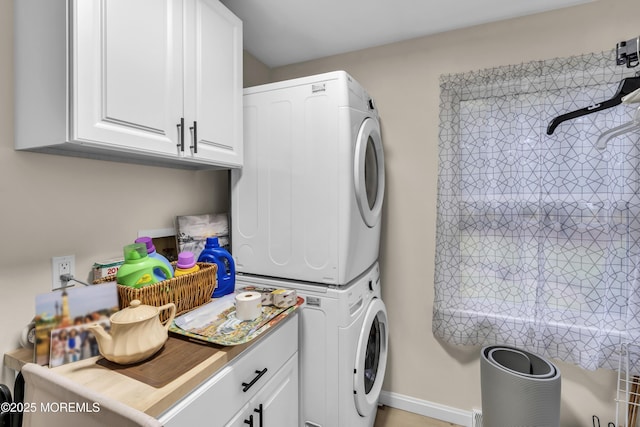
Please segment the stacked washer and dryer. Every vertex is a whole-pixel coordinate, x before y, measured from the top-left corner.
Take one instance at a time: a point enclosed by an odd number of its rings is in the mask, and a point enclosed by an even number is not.
[[[231,173],[232,213],[232,253],[236,263],[237,287],[251,285],[294,289],[306,300],[300,312],[299,347],[300,367],[300,425],[307,427],[344,427],[373,426],[387,360],[388,331],[386,309],[381,297],[378,260],[384,186],[384,161],[378,113],[371,96],[344,70],[248,88],[244,92],[244,167]]]

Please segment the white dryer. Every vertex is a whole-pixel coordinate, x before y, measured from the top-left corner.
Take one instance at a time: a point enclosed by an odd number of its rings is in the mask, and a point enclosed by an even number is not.
[[[244,92],[244,168],[231,171],[232,213],[232,251],[238,272],[333,285],[345,285],[374,264],[378,259],[382,208],[385,186],[384,159],[378,113],[371,97],[350,75],[343,71],[329,73],[248,88]]]
[[[257,286],[296,289],[297,293],[305,298],[305,304],[300,310],[299,336],[300,426],[309,427],[373,427],[387,361],[388,329],[386,308],[380,296],[380,281],[378,264],[376,262],[370,269],[346,286],[320,286],[293,281],[241,275],[237,276],[237,286]]]

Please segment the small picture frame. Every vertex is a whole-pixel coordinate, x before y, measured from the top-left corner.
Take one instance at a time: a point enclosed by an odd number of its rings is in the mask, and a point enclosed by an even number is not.
[[[227,213],[216,213],[214,214],[207,214],[178,216],[176,219],[176,236],[179,252],[190,251],[197,258],[204,248],[207,237],[218,237],[220,246],[229,250],[229,222]]]
[[[95,339],[86,327],[90,324],[99,323],[108,330],[110,326],[109,317],[119,310],[116,282],[110,282],[91,286],[74,286],[36,296],[35,339],[35,363],[52,367],[94,356],[99,354]]]

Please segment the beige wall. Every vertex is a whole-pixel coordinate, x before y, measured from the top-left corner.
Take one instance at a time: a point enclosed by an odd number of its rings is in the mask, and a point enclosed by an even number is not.
[[[245,50],[243,53],[243,77],[244,87],[250,87],[271,82],[270,81],[270,69]]]
[[[228,208],[227,172],[188,171],[125,164],[26,152],[16,152],[13,148],[13,0],[0,0],[0,109],[0,293],[0,354],[18,347],[19,331],[31,321],[35,313],[34,296],[51,290],[51,257],[74,254],[76,258],[76,276],[86,281],[94,261],[120,255],[123,246],[136,239],[138,230],[158,229],[172,227],[175,215],[214,212],[225,212]],[[9,382],[12,374],[7,367],[2,369],[2,382]]]
[[[362,83],[375,99],[380,111],[386,158],[387,182],[381,260],[383,294],[390,320],[390,361],[384,390],[466,410],[481,407],[478,348],[455,348],[434,340],[431,330],[434,267],[439,93],[439,75],[612,49],[618,42],[640,35],[640,29],[632,16],[640,16],[640,3],[636,0],[600,0],[581,6],[447,33],[270,70],[273,81],[340,69],[346,70]],[[603,420],[612,421],[615,413],[615,374],[609,371],[588,372],[566,364],[558,363],[563,375],[562,410],[562,426],[590,426],[591,414],[598,413]]]

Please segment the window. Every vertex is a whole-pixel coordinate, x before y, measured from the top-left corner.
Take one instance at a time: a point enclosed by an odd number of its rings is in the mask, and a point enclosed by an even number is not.
[[[442,77],[435,291],[433,334],[451,343],[475,345],[513,345],[544,356],[560,359],[590,369],[601,367],[618,368],[616,355],[622,342],[640,339],[640,295],[636,295],[640,273],[640,152],[640,133],[628,134],[611,140],[606,150],[598,150],[594,145],[601,132],[631,120],[638,105],[625,104],[562,123],[550,137],[546,133],[547,125],[554,117],[612,97],[621,79],[634,75],[634,70],[616,66],[614,51],[498,68]]]

